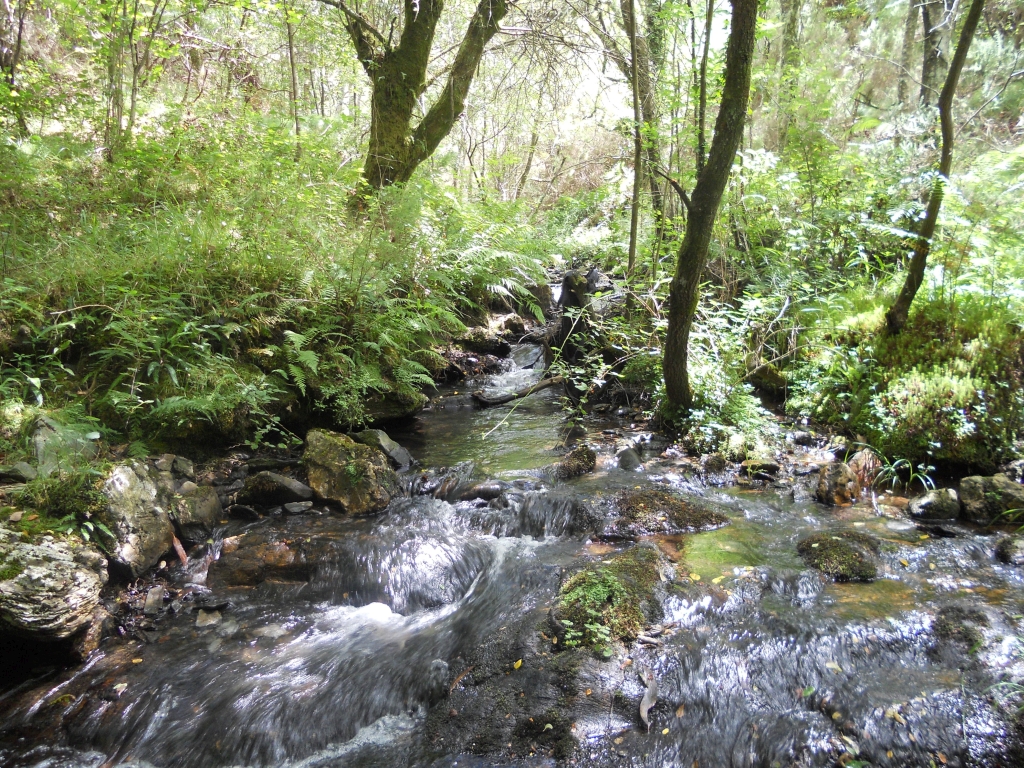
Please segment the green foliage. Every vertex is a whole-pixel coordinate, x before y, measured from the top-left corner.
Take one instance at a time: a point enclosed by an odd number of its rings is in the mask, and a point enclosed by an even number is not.
[[[316,410],[343,426],[363,421],[367,396],[377,393],[411,395],[431,385],[438,358],[429,349],[465,329],[463,321],[496,302],[537,308],[527,286],[544,277],[539,251],[517,206],[465,205],[429,182],[391,190],[372,200],[364,218],[349,213],[352,170],[331,171],[332,136],[309,137],[300,164],[290,156],[293,146],[272,126],[257,118],[228,127],[212,122],[191,129],[171,121],[160,140],[140,136],[115,165],[99,165],[95,156],[61,137],[38,142],[46,151],[0,153],[0,193],[15,202],[0,212],[0,229],[13,234],[5,243],[6,278],[0,301],[0,391],[4,396],[54,407],[83,399],[91,413],[129,440],[287,443],[294,440],[289,424]]]

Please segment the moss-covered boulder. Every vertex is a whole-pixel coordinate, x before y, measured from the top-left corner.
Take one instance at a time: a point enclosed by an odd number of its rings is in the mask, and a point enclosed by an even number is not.
[[[872,581],[877,575],[877,567],[873,561],[879,550],[879,542],[869,535],[851,531],[814,533],[797,544],[797,551],[806,564],[839,582],[862,581]]]
[[[709,508],[704,504],[683,499],[671,493],[660,490],[627,491],[617,498],[615,504],[619,516],[605,532],[604,537],[634,539],[646,535],[695,533],[717,529],[728,524],[729,520],[726,516]]]
[[[559,599],[552,616],[553,622],[561,634],[564,647],[586,646],[605,651],[613,640],[632,641],[650,623],[658,621],[663,615],[656,591],[661,582],[659,553],[655,547],[640,545],[601,562],[591,564],[570,576],[560,588]]]
[[[997,558],[1001,561],[1007,564],[1017,566],[1024,566],[1024,537],[1017,535],[1003,537],[997,544],[995,550]]]
[[[311,487],[320,498],[339,503],[348,514],[363,514],[383,509],[400,491],[398,479],[387,458],[380,450],[357,443],[347,436],[325,430],[311,430],[308,434],[303,460]]]
[[[430,399],[418,392],[410,393],[387,392],[369,397],[364,404],[366,422],[371,425],[386,425],[407,420],[411,418],[424,409]]]
[[[589,446],[581,444],[572,449],[563,459],[551,468],[552,474],[559,479],[568,479],[592,472],[596,466],[596,454]]]
[[[171,506],[171,515],[183,542],[190,545],[199,543],[207,539],[223,515],[223,509],[216,491],[213,487],[185,484],[180,493],[174,496]]]
[[[959,496],[963,517],[973,522],[984,525],[1001,518],[1006,522],[1013,522],[1024,516],[1024,485],[1015,482],[1006,475],[1000,473],[990,477],[974,476],[963,478],[960,483]]]
[[[946,606],[939,611],[933,624],[932,631],[938,640],[958,645],[968,652],[974,652],[981,644],[984,637],[978,628],[991,626],[988,617],[981,611],[975,608],[963,606]]]

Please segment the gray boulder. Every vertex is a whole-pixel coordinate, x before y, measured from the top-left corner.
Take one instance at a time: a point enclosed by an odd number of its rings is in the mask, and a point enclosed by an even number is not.
[[[963,517],[969,521],[984,525],[991,523],[998,518],[1002,518],[1009,522],[1024,517],[1024,486],[1015,482],[1005,474],[1000,473],[990,477],[974,476],[964,478],[960,484],[959,495]]]
[[[49,642],[67,639],[91,626],[100,610],[100,591],[108,579],[106,560],[96,551],[85,545],[47,536],[35,543],[26,543],[13,531],[0,527],[0,627],[14,634],[43,642]]]
[[[636,450],[631,447],[626,447],[617,452],[616,456],[618,463],[618,468],[623,471],[634,472],[642,467],[642,462],[640,457]]]
[[[998,542],[995,550],[997,558],[1005,563],[1019,567],[1024,565],[1024,537],[1016,535],[1005,537]]]
[[[350,437],[358,443],[378,449],[388,457],[393,467],[397,469],[406,469],[412,464],[413,459],[409,451],[390,438],[384,430],[374,429],[368,429],[360,432],[351,434]]]
[[[107,499],[107,508],[101,516],[101,522],[106,524],[117,540],[110,553],[111,565],[125,572],[130,578],[135,578],[159,560],[160,556],[171,548],[174,533],[171,518],[166,510],[170,499],[169,489],[158,486],[158,474],[139,461],[115,466],[105,482],[102,490]]]
[[[306,501],[313,498],[314,492],[310,487],[292,478],[268,471],[263,471],[248,477],[243,488],[237,495],[237,503],[247,505],[272,506],[295,502]]]
[[[0,466],[0,483],[26,483],[36,478],[37,474],[36,469],[26,462],[17,462],[9,466]]]
[[[98,432],[90,432],[76,427],[63,425],[48,416],[40,416],[35,424],[31,441],[39,474],[45,477],[49,475],[60,466],[86,462],[96,457],[97,447],[95,442],[100,436]]]
[[[182,541],[188,544],[195,544],[206,540],[210,535],[223,514],[223,509],[218,495],[215,489],[209,486],[196,487],[192,482],[182,485],[181,494],[174,497],[171,506],[171,513]]]
[[[859,497],[861,489],[858,477],[847,464],[840,462],[832,462],[823,467],[820,471],[816,492],[816,497],[821,503],[832,506],[847,506],[856,502]]]
[[[955,490],[947,488],[932,490],[921,496],[915,498],[910,501],[908,506],[911,516],[916,518],[938,520],[956,520],[960,514],[960,502]]]

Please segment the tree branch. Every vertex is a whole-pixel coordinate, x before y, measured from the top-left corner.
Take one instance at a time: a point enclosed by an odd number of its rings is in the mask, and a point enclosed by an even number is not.
[[[678,182],[661,169],[656,167],[652,167],[653,173],[667,180],[684,204],[688,211],[691,209],[691,202],[686,192]]]
[[[367,73],[371,74],[371,65],[379,55],[369,37],[375,39],[385,53],[390,50],[390,44],[368,19],[348,7],[343,0],[318,0],[322,3],[340,10],[346,17],[345,26],[353,42],[359,59]]]

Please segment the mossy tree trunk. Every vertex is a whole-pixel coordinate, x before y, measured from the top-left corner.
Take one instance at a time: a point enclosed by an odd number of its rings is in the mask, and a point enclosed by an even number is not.
[[[743,133],[748,104],[759,0],[733,0],[731,27],[727,46],[724,87],[710,152],[697,180],[692,197],[681,195],[688,210],[687,228],[678,254],[676,270],[671,285],[669,300],[667,337],[663,363],[667,397],[670,405],[687,412],[693,406],[688,374],[688,342],[699,295],[699,288],[719,207]]]
[[[447,135],[463,111],[467,94],[486,46],[496,32],[508,9],[505,0],[480,0],[461,43],[443,89],[422,119],[415,124],[415,110],[426,88],[428,67],[436,28],[444,7],[444,0],[404,0],[404,21],[397,45],[393,45],[363,16],[350,8],[341,0],[320,0],[326,4],[340,9],[346,17],[346,28],[355,46],[357,56],[371,82],[372,90],[369,146],[363,173],[364,180],[373,190],[408,181],[417,167],[428,158]]]
[[[941,152],[938,173],[931,190],[925,216],[914,244],[914,250],[904,283],[896,300],[886,314],[886,329],[889,334],[899,334],[906,325],[911,305],[922,283],[944,195],[944,186],[951,170],[954,130],[952,110],[953,100],[963,66],[984,6],[984,0],[973,0],[962,29],[955,53],[938,101],[941,132]]]

